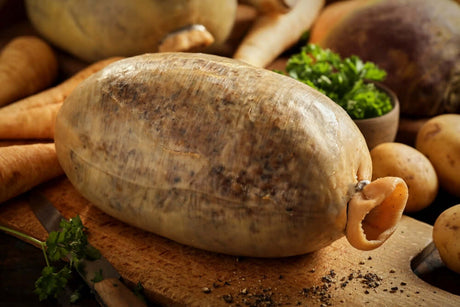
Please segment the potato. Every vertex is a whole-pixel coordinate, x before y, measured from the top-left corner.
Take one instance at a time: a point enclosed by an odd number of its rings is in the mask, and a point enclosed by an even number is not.
[[[437,173],[441,187],[454,196],[460,197],[460,114],[444,114],[432,118],[425,123],[419,130],[417,134],[415,147],[421,152],[426,155],[434,167]]]
[[[405,180],[409,190],[409,195],[405,210],[405,212],[416,212],[430,205],[436,197],[438,190],[438,179],[434,168],[430,161],[420,152],[412,147],[401,143],[391,142],[387,142],[378,145],[371,150],[371,156],[373,168],[372,175],[373,180],[387,176],[396,176]]]
[[[457,204],[443,211],[436,220],[433,229],[433,240],[438,250],[442,260],[448,268],[460,274],[460,204]]]

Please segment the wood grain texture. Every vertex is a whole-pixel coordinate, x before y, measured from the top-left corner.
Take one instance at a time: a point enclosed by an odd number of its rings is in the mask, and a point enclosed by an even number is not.
[[[188,247],[126,225],[105,214],[81,197],[65,177],[61,177],[39,187],[67,219],[79,213],[83,222],[89,229],[89,240],[116,268],[130,287],[141,282],[149,299],[154,302],[166,305],[189,306],[233,306],[249,304],[261,305],[268,302],[276,306],[318,306],[322,303],[336,305],[350,306],[366,304],[370,306],[392,306],[396,305],[413,306],[459,306],[460,297],[432,286],[419,279],[410,269],[410,262],[431,240],[432,226],[404,216],[396,232],[382,247],[370,252],[364,252],[353,249],[344,238],[321,250],[307,255],[276,259],[241,258],[212,253]],[[0,205],[0,223],[20,230],[41,239],[46,239],[46,232],[35,217],[28,204],[21,196]],[[379,285],[369,288],[366,276]]]

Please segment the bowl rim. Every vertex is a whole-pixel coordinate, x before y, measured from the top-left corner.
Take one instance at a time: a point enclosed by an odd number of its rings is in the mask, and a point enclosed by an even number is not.
[[[388,112],[380,116],[368,118],[360,119],[354,119],[355,122],[366,123],[364,122],[380,120],[385,120],[390,117],[396,116],[400,117],[399,116],[400,109],[399,100],[395,92],[393,91],[387,86],[380,82],[373,81],[370,83],[372,83],[381,90],[385,92],[390,96],[390,100],[393,106],[393,108]],[[397,113],[397,115],[394,114]]]

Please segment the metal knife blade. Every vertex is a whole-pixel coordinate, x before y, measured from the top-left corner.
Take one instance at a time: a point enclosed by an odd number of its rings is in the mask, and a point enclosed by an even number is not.
[[[78,272],[91,289],[95,290],[102,306],[146,306],[146,304],[132,292],[120,281],[121,277],[120,275],[107,259],[102,256],[96,260],[82,260],[84,272]],[[32,210],[40,222],[48,232],[59,231],[61,219],[65,219],[58,210],[47,198],[44,194],[35,189],[28,192],[28,200]],[[94,283],[95,274],[102,274],[103,281]]]

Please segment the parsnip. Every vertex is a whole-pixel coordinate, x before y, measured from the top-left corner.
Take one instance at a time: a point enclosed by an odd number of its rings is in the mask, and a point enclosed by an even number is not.
[[[8,112],[15,111],[26,110],[33,107],[37,107],[51,104],[62,103],[74,88],[82,81],[94,73],[100,70],[109,64],[118,60],[122,59],[122,57],[114,57],[96,62],[83,69],[63,82],[52,88],[46,90],[13,103],[0,109],[0,118]]]
[[[54,143],[38,143],[36,144],[0,147],[0,203],[19,195],[27,191],[37,185],[45,182],[64,173],[57,159]]]
[[[308,30],[324,5],[324,0],[299,0],[290,12],[284,14],[280,13],[273,13],[261,15],[256,19],[253,25],[238,47],[233,57],[258,67],[265,67],[278,57],[281,53],[298,41],[303,33]]]
[[[54,135],[54,126],[56,115],[66,97],[84,80],[88,77],[111,63],[121,59],[121,57],[114,57],[94,63],[82,70],[59,85],[11,104],[0,109],[0,139],[52,139]]]
[[[57,59],[53,50],[46,42],[39,38],[34,36],[19,36],[7,44],[2,50],[0,54],[0,107],[7,104],[40,91],[49,86],[55,81],[58,71],[58,64]]]

